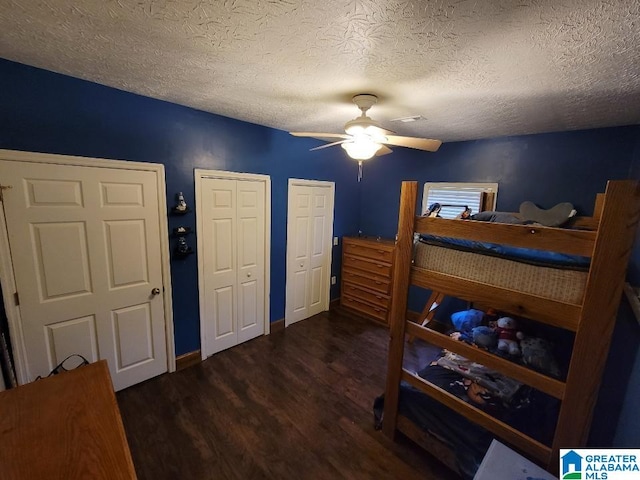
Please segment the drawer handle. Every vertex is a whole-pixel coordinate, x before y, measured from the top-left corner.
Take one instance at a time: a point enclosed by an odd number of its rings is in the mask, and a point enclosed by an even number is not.
[[[377,285],[381,285],[383,283],[381,282],[376,280],[375,282]]]
[[[380,254],[385,254],[385,251],[383,250],[378,250],[377,252]]]
[[[385,266],[380,264],[376,264],[377,267],[380,268],[384,268]]]
[[[382,297],[377,295],[376,296],[377,299],[382,299]]]

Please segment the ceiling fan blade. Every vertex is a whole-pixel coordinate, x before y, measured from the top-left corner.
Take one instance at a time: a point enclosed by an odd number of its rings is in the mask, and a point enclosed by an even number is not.
[[[382,136],[391,135],[395,134],[396,132],[382,128],[382,127],[371,125],[373,126],[371,126],[367,128],[375,130],[375,133]]]
[[[346,134],[323,133],[319,132],[289,132],[291,135],[301,137],[309,137],[321,139],[326,138],[338,138],[347,139],[352,137]]]
[[[376,152],[375,156],[380,156],[392,153],[392,150],[386,146],[384,145],[382,145],[380,149]]]
[[[335,146],[351,140],[347,139],[344,139],[346,140],[342,140],[335,142],[330,143],[316,147],[310,149],[309,151],[313,151],[323,149],[328,147]]]
[[[384,143],[392,145],[406,147],[421,150],[433,152],[437,151],[442,143],[440,140],[427,139],[421,138],[390,135],[386,135],[386,140]]]

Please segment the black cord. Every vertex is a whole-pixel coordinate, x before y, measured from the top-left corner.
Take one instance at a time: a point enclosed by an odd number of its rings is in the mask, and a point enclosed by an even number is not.
[[[35,381],[61,373],[63,371],[69,371],[62,366],[66,361],[74,357],[78,357],[83,360],[81,363],[73,368],[77,368],[81,366],[88,365],[90,362],[86,358],[79,354],[71,354],[63,360],[45,377],[40,376],[40,375],[35,378]]]

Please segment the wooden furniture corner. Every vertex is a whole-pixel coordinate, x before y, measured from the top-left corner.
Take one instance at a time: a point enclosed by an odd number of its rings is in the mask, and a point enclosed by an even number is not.
[[[0,393],[0,462],[3,478],[14,480],[46,478],[50,480],[101,479],[118,480],[135,479],[136,475],[106,361],[97,362]]]

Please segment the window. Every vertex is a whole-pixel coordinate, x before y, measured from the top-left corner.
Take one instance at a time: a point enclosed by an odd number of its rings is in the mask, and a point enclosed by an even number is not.
[[[498,183],[434,183],[426,182],[424,188],[424,190],[421,215],[426,213],[430,205],[438,202],[442,207],[439,214],[441,217],[451,219],[456,217],[462,213],[466,207],[471,208],[471,215],[486,210],[495,210],[498,186]]]

